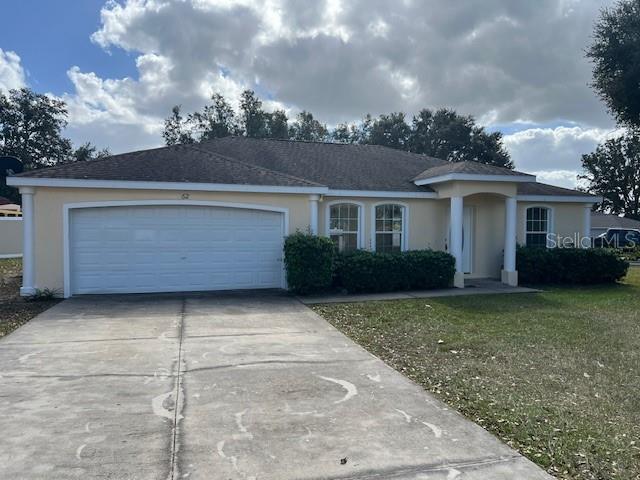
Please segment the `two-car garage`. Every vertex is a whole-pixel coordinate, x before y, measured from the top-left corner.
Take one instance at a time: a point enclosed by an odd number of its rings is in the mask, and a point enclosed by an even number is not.
[[[226,206],[192,204],[106,205],[67,209],[67,238],[65,294],[168,292],[243,289],[284,288],[282,252],[286,224],[285,211],[238,205]]]

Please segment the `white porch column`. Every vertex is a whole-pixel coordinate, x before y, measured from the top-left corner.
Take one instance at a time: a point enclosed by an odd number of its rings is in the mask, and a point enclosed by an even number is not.
[[[33,196],[36,190],[32,187],[21,187],[20,192],[22,196],[23,239],[23,256],[22,260],[23,266],[23,273],[22,286],[20,289],[20,296],[29,296],[35,294],[35,260],[34,255],[35,239],[34,216],[34,205]]]
[[[450,220],[450,226],[451,230],[450,237],[450,253],[455,257],[455,267],[454,286],[458,288],[464,288],[463,256],[462,252],[463,246],[463,197],[451,197]]]
[[[518,275],[516,269],[516,247],[517,235],[516,231],[517,219],[517,201],[515,197],[507,197],[505,201],[505,228],[504,251],[503,269],[501,273],[501,277],[502,283],[513,286],[517,286],[518,282]]]
[[[580,243],[579,247],[584,248],[588,248],[592,247],[591,230],[591,214],[592,204],[585,204],[583,212],[583,230],[582,234],[580,238]]]
[[[316,194],[311,194],[313,195],[309,195],[310,219],[310,233],[317,236],[319,231],[318,226],[318,204],[320,196]]]

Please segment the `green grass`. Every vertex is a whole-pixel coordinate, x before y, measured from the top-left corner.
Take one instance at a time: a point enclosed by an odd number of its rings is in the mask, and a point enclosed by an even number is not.
[[[632,268],[623,285],[573,288],[551,288],[540,294],[493,295],[314,306],[315,310],[350,337],[456,409],[491,432],[557,477],[571,479],[640,479],[640,268]]]

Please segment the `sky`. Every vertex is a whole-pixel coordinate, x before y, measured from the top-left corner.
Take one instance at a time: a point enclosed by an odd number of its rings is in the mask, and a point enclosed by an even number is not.
[[[284,108],[291,118],[304,108],[330,126],[345,121],[357,121],[365,115],[403,111],[410,117],[422,108],[448,107],[472,116],[490,131],[501,131],[518,170],[536,174],[541,181],[571,188],[576,185],[581,155],[593,151],[598,143],[616,134],[614,121],[589,86],[592,68],[584,56],[599,10],[612,4],[609,0],[324,0],[68,0],[25,0],[3,3],[0,36],[0,91],[26,86],[66,101],[70,115],[65,134],[77,145],[89,141],[114,153],[160,146],[163,120],[177,103],[187,112],[201,108],[215,91],[236,102],[242,89],[253,88],[265,101],[266,109]]]

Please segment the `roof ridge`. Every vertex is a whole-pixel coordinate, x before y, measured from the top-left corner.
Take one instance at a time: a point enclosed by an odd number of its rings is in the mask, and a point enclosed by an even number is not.
[[[239,160],[216,152],[209,151],[205,149],[196,147],[194,144],[187,144],[186,147],[214,157],[218,157],[231,162],[251,168],[257,171],[267,172],[281,177],[304,182],[312,186],[326,187],[324,185],[299,177],[287,174],[274,170],[268,168],[245,162]]]
[[[277,142],[295,144],[303,144],[322,145],[346,147],[375,148],[390,151],[395,153],[413,157],[424,158],[441,162],[443,164],[452,163],[446,160],[422,153],[411,152],[411,151],[399,149],[384,145],[376,144],[339,142],[325,141],[319,141],[301,140],[278,138],[269,138],[265,137],[261,138],[236,135],[229,135],[224,137],[218,137],[207,139],[199,143],[212,142],[228,139],[232,139],[256,141]]]
[[[335,145],[339,146],[344,145],[364,145],[362,144],[358,144],[339,142],[325,141],[303,140],[283,138],[257,137],[252,137],[237,135],[229,135],[224,137],[219,137],[208,139],[206,141],[212,141],[229,138],[232,139],[239,139],[244,140],[246,139],[254,141],[267,141],[272,142],[295,143],[318,144],[323,145]]]

